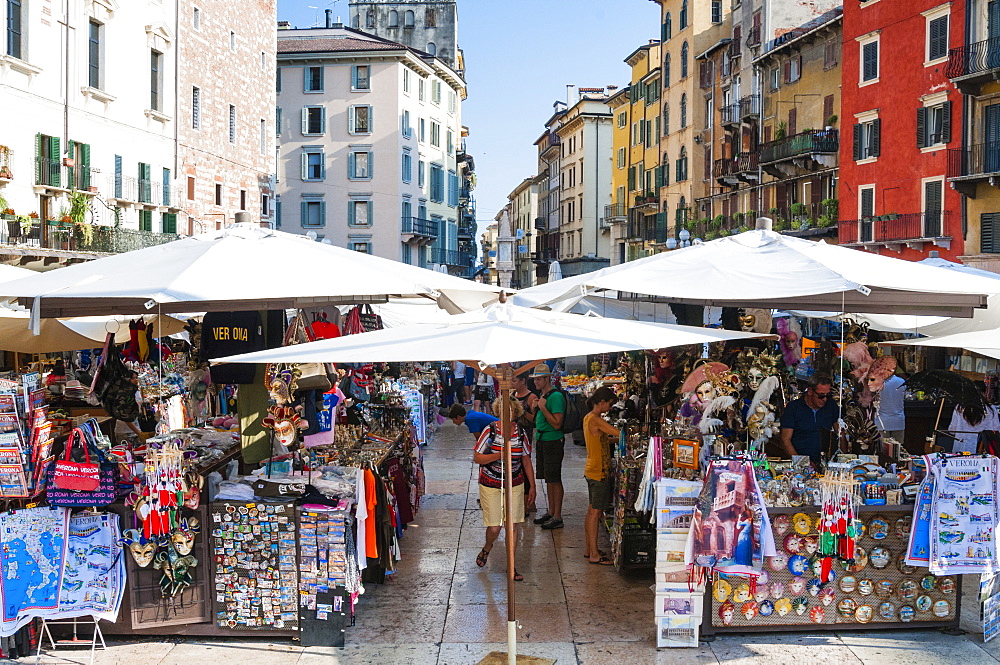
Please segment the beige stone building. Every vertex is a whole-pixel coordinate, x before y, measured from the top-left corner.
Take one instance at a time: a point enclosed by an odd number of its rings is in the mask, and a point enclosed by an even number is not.
[[[508,202],[504,209],[508,213],[514,238],[514,261],[515,267],[511,287],[516,288],[527,288],[536,284],[531,252],[533,246],[531,240],[534,234],[534,223],[539,211],[539,185],[536,177],[532,176],[523,180],[508,196]],[[499,221],[503,210],[494,218]]]
[[[275,160],[275,94],[277,0],[258,0],[238,3],[231,0],[178,0],[178,67],[177,169],[185,221],[179,220],[180,231],[195,233],[232,223],[236,212],[245,211],[265,225],[274,224],[273,207]]]

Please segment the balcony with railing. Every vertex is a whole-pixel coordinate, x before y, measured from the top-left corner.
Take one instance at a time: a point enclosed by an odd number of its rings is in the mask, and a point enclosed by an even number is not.
[[[739,103],[741,119],[745,120],[759,117],[761,110],[761,96],[753,94],[741,98]]]
[[[431,248],[430,253],[430,262],[435,264],[459,267],[460,266],[471,266],[475,257],[469,252],[464,252],[457,250],[449,250],[438,248]]]
[[[948,62],[945,72],[946,76],[952,80],[962,93],[969,94],[978,94],[980,84],[994,79],[994,75],[1000,71],[1000,36],[950,49]]]
[[[549,263],[558,259],[558,247],[547,247],[534,251],[532,254],[532,260],[536,263]]]
[[[927,243],[946,249],[950,248],[951,236],[948,231],[952,212],[947,210],[920,213],[894,214],[867,217],[856,220],[840,220],[839,225],[839,244],[872,247],[884,246],[897,251],[905,246],[920,250]]]
[[[764,171],[777,178],[802,176],[818,170],[836,167],[838,162],[839,142],[839,131],[832,129],[812,130],[764,143],[759,149],[759,161]]]
[[[632,208],[645,211],[652,210],[659,208],[659,198],[655,191],[647,191],[636,196]]]
[[[608,224],[626,221],[627,215],[627,208],[624,202],[619,202],[606,205],[605,208],[603,220]]]
[[[425,244],[431,242],[437,238],[439,234],[439,226],[437,220],[430,220],[414,217],[401,217],[401,234],[403,242],[413,242],[417,244]]]
[[[474,237],[477,229],[476,223],[474,218],[470,219],[466,218],[460,220],[457,225],[457,235],[459,239],[471,240]]]
[[[713,161],[713,176],[722,186],[738,187],[741,183],[756,184],[759,180],[759,171],[758,152],[745,152],[735,156]]]
[[[757,25],[757,26],[752,27],[748,33],[746,41],[746,46],[751,47],[759,46],[761,43],[761,26]]]
[[[947,175],[954,188],[966,196],[975,196],[977,184],[1000,176],[1000,141],[993,141],[985,143],[974,144],[962,149],[948,149]]]
[[[52,159],[40,156],[35,158],[36,167],[35,170],[36,175],[35,182],[36,185],[55,187],[63,187],[62,176],[62,165],[60,159]]]
[[[720,107],[721,125],[729,125],[740,124],[741,120],[740,107],[739,102]]]

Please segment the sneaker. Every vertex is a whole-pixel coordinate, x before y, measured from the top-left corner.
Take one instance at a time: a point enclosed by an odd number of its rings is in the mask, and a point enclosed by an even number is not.
[[[551,520],[553,516],[549,513],[545,513],[545,514],[533,520],[533,523],[541,525]]]
[[[559,529],[564,527],[564,523],[562,519],[553,518],[541,525],[541,528],[547,530]]]

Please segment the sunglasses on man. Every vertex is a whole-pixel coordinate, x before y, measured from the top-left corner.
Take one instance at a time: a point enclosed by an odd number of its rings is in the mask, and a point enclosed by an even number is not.
[[[828,399],[832,393],[830,392],[821,393],[813,389],[813,393],[815,398],[822,400]]]

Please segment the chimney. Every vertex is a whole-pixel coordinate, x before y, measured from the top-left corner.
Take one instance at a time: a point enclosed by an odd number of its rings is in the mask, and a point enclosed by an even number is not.
[[[325,28],[329,28],[333,27],[332,13],[332,9],[325,9]]]

